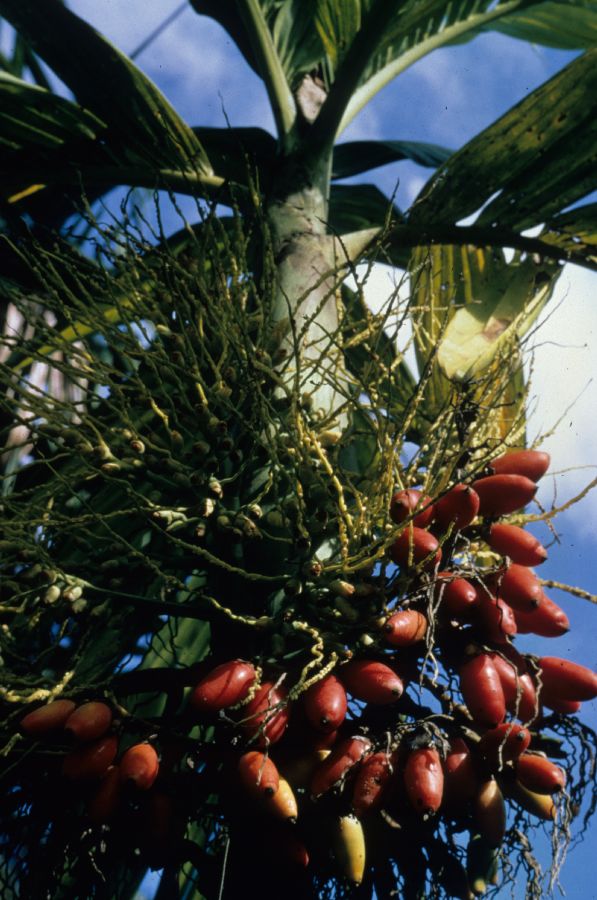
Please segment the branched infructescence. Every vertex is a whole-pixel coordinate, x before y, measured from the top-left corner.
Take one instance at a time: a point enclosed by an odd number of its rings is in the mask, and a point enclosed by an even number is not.
[[[529,567],[545,558],[541,544],[528,545],[526,507],[548,462],[538,451],[508,452],[522,443],[524,397],[512,393],[522,365],[518,348],[504,347],[485,374],[462,386],[442,381],[433,347],[424,359],[421,348],[448,323],[448,309],[413,309],[421,378],[409,374],[397,332],[407,313],[396,291],[376,314],[336,276],[330,289],[338,298],[341,324],[316,347],[305,345],[309,316],[292,339],[270,317],[276,286],[269,236],[258,215],[246,240],[236,220],[234,240],[209,213],[183,247],[161,240],[158,248],[133,227],[103,234],[103,264],[76,273],[39,246],[23,244],[17,252],[39,282],[45,313],[33,338],[6,339],[0,367],[6,413],[0,601],[4,722],[1,778],[9,812],[1,852],[14,861],[4,872],[14,896],[32,896],[70,878],[91,896],[105,879],[114,895],[127,870],[185,870],[207,896],[215,896],[230,853],[257,859],[258,843],[323,897],[349,896],[349,881],[408,896],[467,897],[524,876],[528,896],[541,897],[545,878],[533,853],[532,823],[556,816],[551,794],[560,790],[550,880],[555,883],[577,816],[594,812],[584,793],[594,774],[596,736],[569,714],[595,691],[593,676],[565,661],[525,657],[514,644],[517,631],[557,637],[568,625]],[[339,396],[338,416],[322,414],[302,377],[306,357],[311,371],[318,352],[321,376]],[[14,315],[29,316],[37,300],[11,292]],[[566,670],[565,688],[553,687],[558,664]],[[56,396],[51,387],[57,377],[73,391]],[[40,848],[50,844],[54,863],[40,863]],[[263,242],[258,271],[250,243]],[[518,772],[522,753],[533,772]]]

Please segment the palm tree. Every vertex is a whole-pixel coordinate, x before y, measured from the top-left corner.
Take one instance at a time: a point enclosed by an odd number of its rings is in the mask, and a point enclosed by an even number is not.
[[[595,269],[596,14],[590,3],[191,0],[196,12],[213,17],[228,33],[265,85],[277,130],[189,127],[135,64],[57,0],[0,0],[0,13],[14,30],[14,49],[0,73],[4,337],[0,357],[5,388],[2,540],[3,780],[2,880],[7,897],[133,897],[148,868],[160,870],[158,897],[240,896],[249,879],[262,896],[470,897],[496,878],[526,880],[529,896],[542,897],[542,873],[532,851],[532,822],[559,816],[554,826],[554,884],[595,760],[593,732],[565,713],[595,691],[591,675],[566,664],[550,688],[550,663],[521,656],[514,644],[516,628],[555,637],[566,630],[565,614],[541,593],[540,583],[494,535],[532,521],[550,522],[557,509],[522,512],[535,491],[524,473],[499,474],[497,499],[478,479],[492,476],[492,460],[525,445],[524,341],[548,301],[565,261]],[[584,53],[455,153],[431,144],[402,141],[337,142],[356,114],[387,84],[428,53],[491,31]],[[411,159],[434,171],[407,212],[371,185],[337,183],[391,160]],[[514,760],[532,736],[531,749],[565,762],[569,784],[556,805]],[[397,288],[376,313],[366,306],[359,265],[381,261],[406,271],[408,298]],[[297,825],[290,797],[279,786],[269,798],[245,775],[248,752],[264,779],[273,760],[298,795]],[[130,201],[113,213],[99,202],[115,186],[151,191],[152,214]],[[348,717],[323,728],[312,711],[323,685],[341,707],[348,689]],[[326,778],[320,755],[331,748],[355,765],[329,791],[312,786]],[[377,752],[365,795],[389,778],[378,810],[364,811],[365,753]],[[506,714],[531,729],[512,722],[492,755],[493,728]],[[506,575],[526,579],[525,600],[502,588]],[[214,700],[214,677],[233,674],[240,682]],[[447,779],[442,801],[441,760],[449,771],[462,758],[467,772]],[[410,323],[417,370],[406,365],[405,324]],[[482,505],[466,517],[454,518],[457,497]],[[188,222],[178,207],[182,195],[197,202],[195,221]],[[484,715],[492,683],[505,714]],[[161,764],[144,775],[128,749]],[[166,234],[163,213],[168,205],[182,222]],[[447,610],[457,575],[466,593]],[[556,764],[541,763],[544,778],[562,779]],[[501,819],[505,794],[512,819],[507,832]],[[72,97],[51,89],[55,75]],[[412,771],[429,764],[421,785]],[[65,716],[80,708],[81,727]],[[92,711],[111,720],[96,727]]]

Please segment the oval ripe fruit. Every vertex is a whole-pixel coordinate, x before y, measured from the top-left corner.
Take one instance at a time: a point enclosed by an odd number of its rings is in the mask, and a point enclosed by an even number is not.
[[[439,808],[442,801],[444,785],[444,775],[439,754],[435,748],[430,747],[412,750],[407,757],[404,767],[404,782],[407,794],[413,807],[422,814],[427,815],[434,814]]]
[[[505,698],[498,672],[490,656],[482,653],[469,659],[460,668],[460,688],[467,707],[474,720],[480,724],[490,727],[495,727],[503,721],[506,713]]]
[[[482,784],[474,803],[474,816],[480,833],[489,844],[494,847],[499,847],[504,837],[506,828],[506,815],[504,799],[500,788],[495,779],[491,778]]]
[[[139,743],[129,748],[122,757],[119,766],[121,782],[126,783],[132,783],[138,790],[148,790],[154,782],[158,774],[159,768],[159,759],[157,753],[152,745],[147,743]]]
[[[279,786],[279,775],[277,767],[270,758],[258,751],[249,751],[241,756],[238,763],[238,771],[241,781],[248,792],[257,797],[268,796],[275,794]]]
[[[369,751],[371,743],[366,737],[356,736],[342,740],[317,767],[312,776],[310,784],[310,793],[315,799],[330,789],[344,776],[346,772],[362,759],[365,753]]]
[[[414,515],[412,521],[413,525],[420,528],[424,528],[432,522],[434,510],[430,497],[422,494],[418,489],[408,489],[397,492],[392,496],[390,504],[390,517],[394,523],[400,524],[412,515],[418,507],[421,511]]]
[[[513,611],[502,599],[491,596],[485,588],[480,588],[478,592],[479,596],[479,605],[475,612],[475,620],[482,630],[485,638],[496,643],[503,643],[507,638],[517,633],[517,626]]]
[[[504,693],[507,711],[515,715],[523,722],[530,722],[537,716],[539,709],[534,683],[528,672],[520,672],[514,664],[496,653],[492,653],[491,658],[499,676]]]
[[[339,816],[334,837],[334,853],[340,869],[344,877],[357,886],[362,882],[365,869],[365,842],[363,829],[359,820],[353,814]]]
[[[303,701],[306,715],[312,726],[318,730],[327,733],[332,733],[341,725],[345,718],[347,710],[347,696],[343,685],[335,675],[330,674],[314,684],[305,692]]]
[[[38,708],[24,716],[20,723],[20,731],[32,737],[40,737],[62,729],[76,706],[73,700],[59,699]]]
[[[516,777],[520,784],[529,791],[541,794],[550,794],[563,790],[566,783],[566,775],[563,769],[544,757],[525,753],[518,760],[516,764]]]
[[[373,660],[353,660],[340,667],[338,674],[349,693],[356,698],[365,702],[380,705],[396,702],[402,695],[404,688],[403,682],[391,668],[383,663]]]
[[[249,739],[256,738],[256,746],[263,748],[269,744],[277,742],[282,736],[287,726],[289,715],[289,708],[284,702],[286,698],[286,692],[280,687],[276,687],[273,682],[264,682],[253,698],[243,710],[243,729]]]
[[[488,584],[504,601],[516,611],[531,612],[538,607],[542,599],[543,593],[540,582],[533,572],[527,567],[512,563],[507,570],[491,580]]]
[[[544,562],[547,558],[547,552],[536,537],[518,526],[505,524],[493,524],[490,529],[488,540],[489,546],[496,552],[509,557],[513,562],[523,566],[535,566]]]
[[[104,775],[115,759],[118,748],[118,741],[115,735],[111,735],[85,746],[79,748],[67,754],[63,759],[62,770],[63,775],[72,780],[81,780],[98,778]]]
[[[393,773],[392,757],[387,752],[378,752],[366,758],[360,767],[355,780],[352,797],[352,805],[355,815],[360,818],[371,810],[379,807],[383,799]]]
[[[479,497],[475,490],[470,486],[462,484],[457,484],[435,503],[434,518],[438,525],[446,531],[452,523],[456,530],[460,530],[468,526],[476,517],[479,511],[480,501]]]
[[[563,610],[545,594],[542,591],[540,603],[536,608],[526,612],[515,610],[514,614],[518,629],[522,633],[533,633],[543,637],[555,638],[566,634],[570,628],[569,620]]]
[[[550,462],[550,456],[547,452],[526,449],[507,453],[493,460],[489,465],[494,474],[515,474],[524,476],[534,482],[540,480],[549,468]]]
[[[541,680],[546,692],[555,699],[578,701],[593,700],[597,695],[597,674],[586,667],[562,658],[550,657],[544,657],[538,660],[540,671]]]
[[[458,619],[470,616],[471,612],[479,605],[479,598],[478,593],[474,585],[464,578],[454,577],[450,572],[440,572],[435,587],[436,597],[440,599],[442,611],[452,618]]]
[[[581,701],[565,700],[542,697],[542,701],[546,707],[559,714],[570,715],[577,713],[581,708]]]
[[[441,557],[441,551],[437,538],[429,532],[420,528],[408,526],[398,537],[389,548],[389,554],[394,563],[403,568],[422,565],[426,569],[432,568],[440,563]]]
[[[190,697],[190,703],[197,710],[208,712],[215,712],[237,704],[246,698],[255,680],[256,674],[254,666],[250,663],[242,660],[233,660],[218,666],[205,676],[195,687]]]
[[[472,486],[478,495],[480,500],[479,513],[484,516],[496,517],[509,514],[522,508],[533,499],[537,491],[537,485],[532,481],[524,476],[511,474],[502,474],[485,477],[473,482]]]
[[[444,763],[444,802],[450,805],[458,804],[459,807],[473,797],[477,790],[477,777],[469,747],[462,738],[453,738],[450,743],[450,749]]]
[[[551,796],[546,794],[530,791],[517,780],[508,785],[508,795],[514,799],[520,806],[537,817],[543,820],[548,821],[555,819],[556,815],[556,807]]]
[[[407,609],[392,614],[383,627],[383,638],[386,643],[394,647],[407,647],[423,639],[427,630],[427,618],[421,613],[412,609]]]
[[[278,788],[274,794],[265,797],[265,808],[277,818],[294,824],[298,816],[298,808],[297,801],[291,786],[287,780],[280,776]]]
[[[528,749],[531,738],[529,731],[520,725],[512,723],[504,723],[485,733],[477,746],[477,750],[490,766],[501,770],[505,762],[512,762]]]
[[[65,722],[64,729],[76,740],[82,742],[94,741],[103,736],[108,730],[112,722],[112,711],[108,705],[100,701],[90,701],[79,706],[72,712]]]
[[[90,820],[96,824],[103,824],[109,821],[115,814],[118,808],[120,799],[120,774],[117,766],[113,765],[108,768],[103,777],[101,782],[93,796],[91,798],[87,807],[87,813]]]

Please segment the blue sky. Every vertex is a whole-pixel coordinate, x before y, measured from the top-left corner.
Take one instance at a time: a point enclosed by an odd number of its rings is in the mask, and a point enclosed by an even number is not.
[[[421,61],[380,93],[346,130],[344,139],[379,138],[432,141],[455,149],[568,62],[573,54],[533,47],[492,33],[476,39],[473,43],[439,51]],[[532,387],[534,411],[529,424],[531,437],[551,430],[561,418],[557,432],[542,444],[553,454],[552,474],[544,480],[540,497],[548,505],[557,491],[558,503],[576,493],[597,475],[597,386],[591,380],[597,373],[597,275],[567,266],[550,309],[548,321],[536,337]],[[227,118],[233,126],[254,125],[274,130],[266,94],[257,78],[245,64],[225,32],[214,22],[187,10],[136,60],[190,124],[224,125]],[[597,490],[556,521],[559,541],[550,548],[550,557],[539,573],[545,577],[575,584],[597,595],[597,576],[593,558],[597,547]],[[127,53],[133,50],[177,5],[177,0],[71,0],[70,7],[97,27]],[[573,627],[569,635],[556,641],[523,637],[517,643],[525,651],[570,657],[593,668],[596,663],[595,641],[597,610],[585,601],[553,591],[550,595],[567,611]],[[429,173],[409,162],[378,168],[367,178],[389,194],[400,180],[396,202],[404,207],[413,199]],[[561,879],[568,898],[597,898],[589,839],[575,851]],[[387,288],[387,273],[381,272],[373,280],[372,301]],[[597,728],[597,703],[586,704],[585,721]]]

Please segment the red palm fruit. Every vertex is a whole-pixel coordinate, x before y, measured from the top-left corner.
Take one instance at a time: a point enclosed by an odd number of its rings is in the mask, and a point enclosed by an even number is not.
[[[535,688],[532,678],[526,671],[520,671],[515,664],[496,653],[491,653],[491,658],[498,673],[504,693],[507,711],[515,715],[523,722],[530,722],[535,718],[539,710]]]
[[[546,707],[559,714],[569,715],[577,713],[581,708],[581,703],[580,701],[556,699],[553,698],[549,699],[542,696],[542,701]]]
[[[544,757],[525,753],[516,761],[516,778],[527,790],[541,794],[550,794],[561,791],[566,785],[566,774],[563,769]]]
[[[547,552],[536,537],[518,526],[506,524],[493,524],[490,529],[488,541],[490,547],[496,552],[509,557],[514,563],[524,566],[536,566],[547,560]]]
[[[113,718],[111,709],[108,705],[100,701],[91,701],[78,706],[70,715],[64,725],[64,729],[76,740],[82,742],[94,741],[103,736],[109,729]]]
[[[287,822],[295,823],[298,816],[298,806],[296,798],[292,788],[288,781],[280,776],[278,788],[275,793],[264,798],[265,809],[271,814],[277,818]]]
[[[304,694],[304,707],[307,718],[314,728],[325,733],[332,733],[341,725],[345,718],[347,710],[347,696],[343,685],[335,675],[329,674],[311,686]]]
[[[507,570],[491,576],[485,580],[490,589],[516,611],[531,612],[539,606],[543,593],[540,582],[532,570],[527,567],[512,563]]]
[[[195,687],[190,697],[190,703],[197,710],[208,712],[215,712],[237,704],[246,698],[255,679],[256,675],[254,666],[249,662],[237,659],[219,665],[204,677]]]
[[[486,589],[481,587],[478,591],[479,597],[479,605],[475,612],[475,620],[488,640],[497,643],[502,643],[517,632],[517,626],[513,611],[502,599],[493,597]]]
[[[356,698],[365,702],[379,705],[393,703],[401,697],[404,687],[402,680],[389,666],[375,660],[353,660],[340,667],[338,674],[347,690]]]
[[[423,639],[427,630],[428,621],[422,613],[412,609],[398,611],[392,614],[383,626],[383,637],[385,642],[394,647],[407,647]]]
[[[492,778],[481,784],[479,791],[474,801],[474,815],[479,832],[492,847],[499,847],[505,834],[506,824],[506,814],[504,798],[501,790],[496,780]]]
[[[104,824],[113,818],[117,811],[120,802],[121,792],[120,774],[117,764],[109,767],[103,776],[101,782],[93,795],[90,799],[87,808],[87,813],[90,820],[96,824]]]
[[[494,474],[515,474],[524,476],[534,482],[541,479],[549,467],[550,461],[550,455],[545,452],[533,450],[521,450],[507,453],[493,460],[489,465]]]
[[[279,789],[279,772],[273,761],[261,752],[257,751],[249,751],[241,756],[238,763],[238,773],[243,784],[249,793],[256,797],[271,796]]]
[[[509,514],[522,508],[534,498],[538,486],[532,481],[524,476],[512,474],[501,474],[486,477],[473,482],[472,486],[479,496],[480,502],[479,513],[484,516],[496,517]]]
[[[32,737],[41,737],[61,729],[77,705],[72,700],[60,699],[51,702],[36,709],[24,716],[20,723],[20,731]]]
[[[444,772],[444,803],[451,805],[455,802],[459,804],[465,803],[473,797],[477,791],[478,781],[470,749],[464,740],[460,738],[453,738],[450,742],[450,749],[443,764]]]
[[[453,523],[455,529],[460,530],[468,526],[475,518],[479,512],[480,500],[475,490],[470,486],[462,484],[457,484],[435,503],[434,512],[434,519],[441,528],[445,530]]]
[[[379,752],[369,756],[362,762],[355,779],[352,797],[352,807],[356,816],[360,818],[368,812],[379,807],[382,803],[394,771],[394,761],[393,756],[385,752]]]
[[[243,728],[249,740],[256,737],[256,746],[263,748],[269,744],[277,742],[282,736],[286,728],[289,717],[288,705],[284,703],[287,693],[280,687],[276,687],[273,682],[264,682],[251,700],[243,709]]]
[[[490,727],[495,727],[504,720],[506,712],[505,697],[498,672],[489,654],[482,653],[468,659],[460,668],[460,686],[463,697],[471,715],[477,723]]]
[[[342,740],[330,753],[325,759],[320,762],[313,773],[310,783],[310,793],[315,798],[332,788],[354,765],[358,763],[371,747],[371,742],[366,738],[359,735]]]
[[[413,514],[418,509],[422,510],[413,517],[412,522],[415,527],[424,528],[432,521],[434,509],[430,497],[415,489],[407,489],[397,492],[392,496],[390,504],[390,516],[393,522],[400,524]]]
[[[558,637],[567,633],[570,628],[569,620],[564,611],[545,594],[541,592],[540,604],[533,610],[526,612],[515,610],[514,614],[518,629],[522,633],[533,633],[545,637]]]
[[[505,762],[510,762],[516,759],[528,748],[531,738],[529,731],[522,726],[514,723],[502,723],[502,724],[486,732],[482,737],[477,747],[478,752],[490,766],[502,769]]]
[[[538,660],[542,684],[545,692],[555,699],[582,701],[591,700],[597,697],[597,674],[584,666],[565,659],[554,657],[543,657]]]
[[[442,802],[444,783],[444,775],[439,754],[435,748],[430,747],[412,750],[409,754],[404,765],[404,782],[407,794],[412,805],[420,813],[429,815],[437,812]]]
[[[119,765],[121,782],[130,783],[140,790],[148,790],[154,782],[158,774],[159,768],[159,758],[155,749],[150,743],[140,743],[130,747],[124,754]]]
[[[437,538],[431,533],[420,528],[410,526],[403,531],[389,548],[391,560],[402,568],[424,564],[424,569],[432,568],[441,561],[441,550]]]
[[[452,573],[445,571],[439,573],[435,588],[437,597],[441,598],[441,611],[452,617],[457,619],[470,616],[471,612],[479,605],[479,598],[478,593],[474,585],[466,579],[454,577]]]
[[[67,754],[63,759],[62,770],[63,775],[72,780],[80,780],[98,778],[102,776],[112,764],[116,756],[118,748],[118,740],[116,736],[111,735],[79,748]]]

